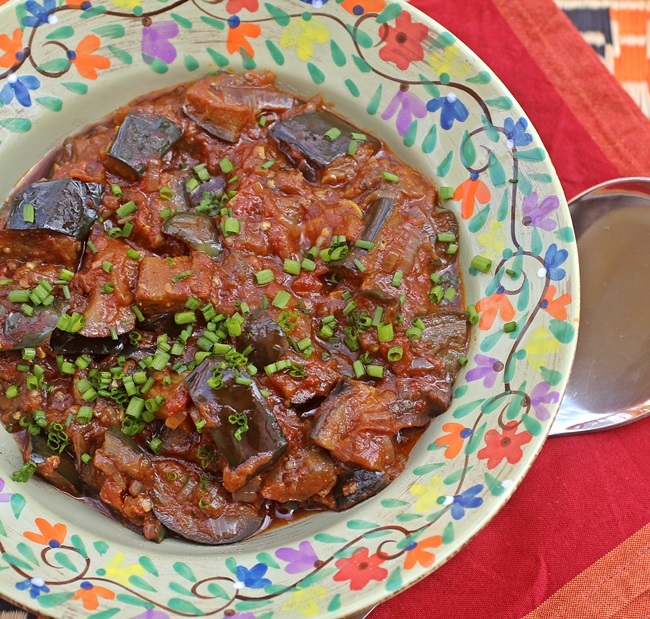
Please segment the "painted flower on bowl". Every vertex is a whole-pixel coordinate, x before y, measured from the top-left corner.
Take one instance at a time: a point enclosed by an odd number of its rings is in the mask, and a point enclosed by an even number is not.
[[[448,95],[431,99],[427,104],[427,109],[431,112],[435,112],[441,109],[441,127],[445,130],[452,130],[455,121],[464,122],[469,118],[469,110],[455,93],[449,93]]]
[[[45,583],[43,579],[39,577],[33,577],[18,582],[15,587],[20,590],[28,590],[31,598],[34,599],[38,598],[41,594],[50,592],[50,588]]]
[[[385,561],[377,554],[370,555],[368,548],[359,548],[350,557],[337,560],[335,564],[340,570],[332,577],[336,581],[350,581],[349,587],[353,591],[358,591],[364,589],[371,580],[382,581],[388,576],[388,571],[381,566]]]
[[[7,82],[4,87],[0,90],[0,98],[7,106],[15,99],[24,107],[30,107],[32,103],[30,92],[36,90],[41,86],[40,81],[36,76],[28,75],[19,76],[11,72],[7,78]]]
[[[504,365],[502,361],[496,358],[480,354],[476,354],[474,358],[476,366],[467,372],[466,379],[469,381],[483,380],[483,387],[489,388],[493,387],[499,374],[503,371]]]
[[[7,68],[12,67],[16,62],[20,62],[24,57],[23,32],[20,28],[16,28],[11,36],[7,34],[0,34],[0,49],[3,53],[0,57],[0,67]]]
[[[305,13],[299,18],[292,20],[282,34],[279,40],[279,45],[286,49],[295,48],[297,57],[302,60],[309,60],[314,53],[315,44],[323,44],[330,40],[330,33],[328,27],[320,20],[312,16],[311,13]]]
[[[281,560],[288,563],[284,568],[287,573],[292,574],[301,573],[312,569],[319,560],[313,547],[309,541],[301,541],[297,550],[290,548],[280,548],[275,552],[275,556]]]
[[[551,391],[551,387],[548,382],[543,381],[537,384],[530,393],[531,405],[535,413],[536,418],[543,422],[549,419],[551,415],[546,405],[554,404],[560,401],[560,394],[556,391]]]
[[[396,126],[400,136],[404,136],[411,125],[414,119],[421,119],[425,117],[427,112],[426,104],[414,92],[410,91],[406,85],[402,85],[390,102],[380,117],[384,120],[389,120],[397,114],[396,119]]]
[[[264,577],[269,567],[263,563],[259,563],[249,569],[244,566],[237,566],[236,575],[239,583],[243,586],[254,589],[262,589],[271,584],[270,580]]]
[[[549,216],[559,208],[559,200],[557,196],[547,196],[540,201],[538,194],[533,192],[524,197],[522,204],[522,212],[523,216],[522,221],[523,225],[528,226],[533,226],[548,231],[554,230],[557,226],[557,221]]]
[[[409,570],[414,568],[419,565],[423,567],[429,567],[435,563],[435,555],[431,550],[442,546],[442,536],[436,535],[421,540],[417,542],[412,542],[407,548],[404,564],[404,569]]]
[[[177,23],[173,21],[162,21],[153,23],[150,18],[145,18],[142,34],[142,44],[141,48],[144,59],[148,64],[152,63],[155,58],[167,64],[173,63],[177,56],[177,52],[170,40],[178,36],[179,32],[179,27]]]
[[[515,464],[520,461],[523,455],[522,446],[531,441],[532,435],[526,431],[517,432],[519,424],[514,420],[507,423],[501,431],[493,429],[486,432],[484,439],[486,446],[479,451],[477,455],[479,459],[487,459],[487,466],[489,470],[493,469],[497,466],[505,459],[511,464]]]
[[[400,70],[406,70],[412,62],[422,60],[424,56],[423,42],[429,33],[425,25],[413,22],[410,14],[406,11],[402,11],[395,21],[395,25],[384,24],[380,25],[379,33],[384,45],[379,52],[379,56],[383,61],[394,63]]]
[[[483,502],[483,499],[477,495],[483,490],[483,485],[478,484],[453,497],[451,509],[451,515],[453,519],[458,520],[462,519],[465,515],[465,509],[475,509],[481,506]]]
[[[91,582],[87,581],[83,581],[72,599],[82,601],[84,609],[89,610],[96,610],[99,605],[99,598],[110,600],[115,599],[115,593],[107,588],[101,586],[95,585]]]

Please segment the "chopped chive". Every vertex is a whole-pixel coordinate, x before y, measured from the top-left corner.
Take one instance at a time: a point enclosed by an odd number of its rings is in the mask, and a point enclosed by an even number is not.
[[[125,411],[125,415],[136,418],[139,418],[142,413],[144,409],[144,399],[134,396],[130,400],[128,405]]]
[[[160,197],[164,199],[169,200],[173,198],[173,193],[171,189],[167,187],[162,187],[159,191],[159,193]]]
[[[21,311],[26,315],[30,317],[33,316],[34,312],[35,311],[33,307],[26,303],[25,303],[21,305]]]
[[[437,238],[438,242],[441,242],[452,243],[456,241],[456,237],[454,233],[448,232],[440,232],[437,234]]]
[[[227,180],[227,184],[231,184],[235,182],[240,179],[239,175],[236,175]]]
[[[116,211],[117,216],[121,219],[128,216],[136,211],[138,207],[133,201],[130,201],[119,207]]]
[[[75,421],[80,424],[86,424],[90,422],[93,416],[93,408],[89,406],[84,405],[79,408],[77,412]]]
[[[275,161],[273,160],[269,160],[260,166],[262,170],[263,169],[266,170],[273,166],[275,163]]]
[[[422,331],[416,327],[411,327],[406,330],[405,334],[408,340],[416,340],[420,339]]]
[[[168,353],[167,353],[161,351],[156,353],[151,364],[151,367],[156,370],[160,371],[165,368],[171,357]]]
[[[375,243],[366,240],[360,239],[355,242],[355,246],[365,250],[370,250],[374,248],[375,247]]]
[[[95,246],[92,242],[93,241],[87,241],[87,245],[93,254],[97,254],[98,252],[97,248]]]
[[[267,310],[268,308],[268,298],[265,294],[264,296],[263,294],[261,302],[262,309]]]
[[[403,272],[398,270],[394,274],[391,282],[392,286],[399,288],[401,285],[403,277]]]
[[[372,326],[378,327],[381,323],[381,321],[383,317],[384,311],[385,311],[383,307],[378,306],[375,310],[373,318],[371,322]]]
[[[459,365],[463,366],[467,365],[468,361],[467,357],[462,356],[458,358],[458,361]]]
[[[6,388],[5,393],[5,394],[8,399],[12,399],[18,396],[19,394],[19,387],[16,385],[11,385]]]
[[[319,335],[325,339],[329,339],[330,338],[334,335],[334,331],[327,325],[323,325],[319,331]]]
[[[344,291],[342,295],[342,298],[347,301],[349,301],[351,298],[352,300],[352,293],[348,291]]]
[[[130,306],[132,307],[131,308],[136,317],[136,319],[140,322],[144,322],[145,318],[142,312],[138,306],[134,304]]]
[[[361,262],[360,260],[355,258],[353,262],[359,271],[362,272],[362,273],[367,271],[366,267]]]
[[[13,280],[11,279],[1,279],[0,282],[0,286],[4,286],[9,285],[13,283]]]
[[[332,127],[327,131],[325,132],[324,136],[326,140],[332,141],[336,140],[341,134],[341,130],[336,127]]]
[[[148,393],[148,392],[153,386],[155,382],[155,380],[151,377],[149,377],[141,388],[141,393],[144,394]],[[166,353],[162,353],[160,354],[164,354]],[[152,366],[153,368],[153,363]]]
[[[107,282],[100,291],[101,294],[108,294],[113,293],[115,289],[114,284],[110,283],[112,282]]]
[[[350,314],[357,306],[357,303],[354,301],[350,301],[343,310],[343,314],[346,315]]]
[[[488,273],[492,266],[492,260],[480,255],[476,255],[471,262],[471,267],[479,271],[484,273]]]
[[[113,264],[109,261],[103,261],[102,265],[102,269],[107,273],[111,273],[111,272],[113,268]]]
[[[163,444],[163,440],[158,437],[156,437],[151,439],[149,443],[149,447],[154,454],[159,455],[162,450]]]
[[[443,297],[446,301],[451,302],[457,296],[458,292],[455,288],[451,287],[450,287],[445,290]]]
[[[375,364],[366,366],[366,370],[368,375],[375,378],[383,378],[384,374],[384,367],[379,365],[373,365]]]
[[[118,197],[122,197],[123,195],[123,191],[119,185],[117,184],[111,184],[111,191],[114,196]]]
[[[274,281],[275,277],[273,272],[269,269],[265,269],[259,271],[254,274],[256,281],[258,285],[264,285]]]
[[[89,464],[91,461],[92,463],[92,457],[90,454],[86,453],[85,453],[81,455],[81,459],[84,464]]]
[[[29,301],[29,291],[25,290],[11,290],[8,295],[8,300],[13,303],[25,303]]]
[[[271,305],[280,309],[285,309],[288,303],[292,296],[287,292],[281,289],[276,295]]]
[[[229,216],[223,221],[222,225],[224,234],[228,236],[231,234],[239,234],[241,229],[241,225],[238,219]]]
[[[382,178],[388,181],[393,182],[399,182],[399,177],[391,172],[383,171],[381,174]]]
[[[435,304],[439,304],[442,299],[444,295],[444,289],[441,285],[437,285],[430,290],[429,297]]]
[[[381,323],[377,328],[378,338],[380,342],[391,342],[394,338],[394,332],[392,323]]]
[[[387,357],[389,361],[394,362],[401,360],[403,355],[403,348],[398,346],[396,347],[392,347],[388,350]]]
[[[130,247],[126,252],[126,255],[130,258],[134,260],[140,260],[141,256],[141,254]]]
[[[126,221],[123,226],[121,234],[122,239],[123,238],[128,238],[130,235],[134,228],[134,224],[130,221]]]
[[[114,340],[118,340],[119,338],[118,334],[115,328],[111,326],[109,330],[111,338]]]
[[[284,271],[289,274],[296,276],[300,274],[301,268],[300,262],[295,260],[285,259],[284,262]]]
[[[30,203],[26,203],[23,207],[23,221],[27,223],[34,223],[35,215],[35,210],[34,205]]]
[[[171,279],[172,283],[177,283],[182,280],[195,274],[193,270],[187,270],[182,272],[181,272],[176,275]]]
[[[347,153],[350,157],[355,155],[357,150],[358,144],[355,140],[351,140],[348,146]]]
[[[472,324],[477,324],[479,320],[479,316],[477,311],[475,305],[472,304],[467,307],[467,310],[469,314],[469,322]]]
[[[304,258],[301,264],[302,269],[306,271],[312,272],[314,271],[316,267],[316,263],[312,260],[308,258]]]
[[[224,157],[219,163],[220,168],[224,174],[227,174],[233,170],[234,170],[234,166],[228,157]]]
[[[263,128],[266,125],[267,121],[267,117],[265,116],[261,116],[258,120],[258,125]]]
[[[193,191],[197,188],[198,188],[200,184],[199,180],[194,177],[192,177],[186,181],[185,188],[188,193],[194,192]]]
[[[334,315],[328,315],[322,319],[322,323],[325,324],[329,324],[337,321]]]
[[[453,188],[451,187],[443,186],[445,187],[440,187],[439,192],[439,196],[441,200],[449,200],[453,198],[455,192]]]
[[[353,369],[355,373],[356,378],[360,378],[365,375],[366,372],[362,362],[358,360],[356,360],[353,364]]]
[[[357,132],[351,132],[349,137],[353,140],[358,141],[365,141],[368,139],[367,138],[366,134],[361,133]]]
[[[451,255],[453,255],[457,253],[459,247],[457,243],[450,243],[447,248],[446,250],[446,254]]]
[[[175,314],[174,319],[176,324],[181,325],[190,324],[196,322],[196,315],[194,311],[186,311],[180,312]]]
[[[173,213],[172,209],[168,207],[167,207],[162,210],[161,210],[159,214],[162,219],[164,220],[170,217]]]
[[[517,328],[517,322],[513,321],[504,324],[503,331],[506,333],[510,333],[514,332]]]

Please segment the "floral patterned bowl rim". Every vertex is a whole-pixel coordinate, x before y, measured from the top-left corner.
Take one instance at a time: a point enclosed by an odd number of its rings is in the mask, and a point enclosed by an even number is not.
[[[131,617],[142,619],[207,616],[253,619],[347,616],[379,602],[426,576],[456,553],[498,512],[522,479],[544,443],[567,381],[576,345],[579,287],[575,238],[561,187],[542,143],[515,100],[482,61],[439,24],[401,1],[367,0],[0,0],[0,195],[5,196],[24,173],[62,139],[138,95],[223,69],[274,69],[281,87],[310,96],[319,92],[358,125],[382,136],[397,154],[454,193],[447,205],[457,214],[461,226],[460,251],[467,302],[475,304],[480,317],[472,333],[468,364],[457,381],[452,408],[432,423],[413,451],[406,471],[379,495],[345,513],[322,513],[232,546],[205,548],[170,539],[156,546],[36,479],[25,486],[11,481],[11,472],[21,464],[18,450],[3,430],[0,437],[0,596],[52,617]],[[478,253],[493,261],[486,275],[469,266]]]

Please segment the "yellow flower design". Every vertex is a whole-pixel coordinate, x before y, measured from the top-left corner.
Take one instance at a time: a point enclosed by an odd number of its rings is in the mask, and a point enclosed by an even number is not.
[[[461,78],[468,76],[471,71],[470,64],[463,59],[457,45],[440,48],[434,51],[429,57],[429,63],[432,69],[439,75],[445,73],[451,76]]]
[[[121,9],[126,10],[132,10],[141,4],[142,0],[111,0],[112,4]]]
[[[123,565],[125,560],[125,555],[121,552],[117,552],[107,563],[104,569],[106,577],[119,583],[125,585],[129,585],[129,578],[132,576],[139,576],[145,573],[145,569],[140,564],[135,564]]]
[[[319,613],[319,605],[317,601],[327,596],[328,592],[326,588],[319,586],[314,586],[303,589],[298,589],[291,594],[282,609],[287,611],[296,610],[306,617],[316,617]]]
[[[529,364],[534,368],[539,371],[540,367],[548,364],[549,356],[561,348],[561,344],[553,335],[547,327],[539,327],[533,332],[527,340],[524,347],[527,353],[527,359]]]
[[[292,20],[288,27],[284,31],[281,36],[279,42],[280,46],[286,49],[295,47],[298,58],[302,60],[309,60],[313,55],[315,43],[326,43],[330,38],[329,30],[325,24],[307,13],[303,17]]]
[[[443,480],[438,476],[434,476],[429,480],[428,484],[418,483],[413,484],[409,489],[410,494],[419,499],[414,506],[416,512],[421,513],[429,513],[441,508],[441,504],[437,500],[445,495]]]
[[[479,235],[478,240],[479,245],[486,249],[491,250],[500,256],[505,248],[503,228],[504,222],[500,222],[495,219],[490,225],[488,232]]]

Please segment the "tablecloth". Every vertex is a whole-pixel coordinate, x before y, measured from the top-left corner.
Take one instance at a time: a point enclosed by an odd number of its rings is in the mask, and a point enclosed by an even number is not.
[[[370,618],[449,619],[518,619],[531,612],[561,588],[650,522],[650,419],[603,433],[549,439],[521,486],[492,522],[456,556],[426,579],[376,609]],[[650,175],[650,123],[551,0],[416,0],[412,3],[445,25],[487,62],[520,102],[548,148],[568,198],[596,183],[624,175]],[[632,601],[619,595],[619,604],[590,608],[590,617],[647,618],[650,614],[650,599],[644,594],[650,587],[650,571],[637,571]],[[573,581],[574,589],[547,614],[530,615],[536,619],[567,617],[578,619],[576,609],[564,614],[586,585]],[[624,580],[618,585],[630,587]]]

